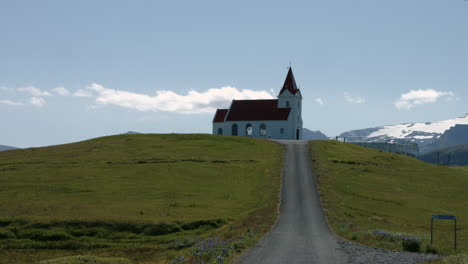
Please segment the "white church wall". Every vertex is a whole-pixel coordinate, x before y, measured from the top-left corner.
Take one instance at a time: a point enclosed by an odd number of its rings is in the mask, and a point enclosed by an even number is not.
[[[251,137],[261,138],[284,139],[289,139],[295,136],[287,132],[290,130],[288,126],[288,121],[229,121],[224,123],[224,135],[232,136],[232,125],[236,124],[238,128],[238,136],[248,136],[246,133],[246,128],[249,123],[252,127],[252,133]],[[266,135],[260,135],[260,127],[262,124],[266,124]],[[281,128],[283,128],[283,133],[281,133]]]
[[[290,139],[296,139],[297,128],[299,130],[299,139],[302,139],[302,127],[303,129],[302,121],[301,112],[302,104],[301,106],[302,97],[299,93],[294,95],[289,91],[287,90],[278,96],[278,103],[279,107],[286,107],[288,104],[291,109],[288,120],[289,124],[288,129],[288,135],[291,135]]]
[[[222,131],[221,130],[221,135],[224,135],[225,134],[224,127],[224,123],[218,122],[214,122],[213,124],[213,128],[212,133],[214,135],[216,135],[220,134],[218,130],[221,129]]]

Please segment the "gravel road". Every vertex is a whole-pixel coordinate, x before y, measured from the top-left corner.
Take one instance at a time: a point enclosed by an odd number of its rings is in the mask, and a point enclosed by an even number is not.
[[[287,263],[338,264],[345,263],[358,264],[385,263],[400,264],[416,263],[435,258],[436,256],[369,248],[336,238],[329,229],[322,209],[316,185],[311,168],[307,141],[300,141],[278,140],[285,148],[285,162],[283,172],[283,178],[281,194],[281,203],[278,221],[273,228],[259,243],[240,258],[239,264]]]

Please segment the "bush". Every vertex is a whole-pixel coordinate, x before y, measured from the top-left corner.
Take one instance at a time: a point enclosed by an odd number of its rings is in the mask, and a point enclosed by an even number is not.
[[[109,236],[110,231],[104,228],[100,227],[93,227],[91,228],[87,228],[74,230],[70,231],[71,235],[75,236],[76,237],[80,237],[84,236],[91,237],[105,238]]]
[[[34,230],[30,230],[32,231],[21,232],[20,234],[20,238],[25,238],[37,241],[62,241],[69,240],[72,238],[69,234],[64,232],[50,231]]]
[[[437,249],[432,246],[433,245],[427,244],[425,250],[426,253],[431,254],[438,254],[438,253]]]
[[[4,231],[0,231],[0,239],[11,239],[16,238],[16,237],[13,232],[9,231],[11,230],[6,230]]]
[[[201,220],[182,224],[181,227],[184,230],[192,230],[197,229],[201,227],[206,227],[217,228],[225,224],[226,222],[225,220],[221,219],[218,219],[214,220]]]
[[[185,239],[176,240],[171,243],[168,247],[168,248],[173,249],[179,250],[185,248],[191,247],[192,246],[197,242],[196,239],[192,238],[183,238]]]
[[[162,224],[153,225],[146,229],[144,233],[144,234],[153,236],[164,235],[173,233],[178,232],[181,230],[179,226],[175,224],[168,224],[160,223]]]
[[[420,248],[421,242],[419,239],[413,238],[405,238],[403,239],[402,240],[402,244],[403,248],[405,251],[414,252],[420,252]]]

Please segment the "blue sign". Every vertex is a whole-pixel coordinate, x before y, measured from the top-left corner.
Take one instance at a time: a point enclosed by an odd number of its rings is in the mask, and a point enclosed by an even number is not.
[[[456,218],[456,216],[452,215],[432,215],[432,219],[450,220],[455,220]]]

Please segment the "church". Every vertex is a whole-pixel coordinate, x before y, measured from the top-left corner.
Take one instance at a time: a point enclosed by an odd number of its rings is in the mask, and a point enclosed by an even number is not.
[[[217,109],[213,121],[213,134],[233,136],[243,136],[261,138],[281,139],[298,140],[302,139],[302,132],[303,126],[301,113],[302,105],[302,96],[300,91],[297,87],[291,67],[290,66],[284,84],[276,99],[258,100],[233,100],[230,105],[229,109]]]

